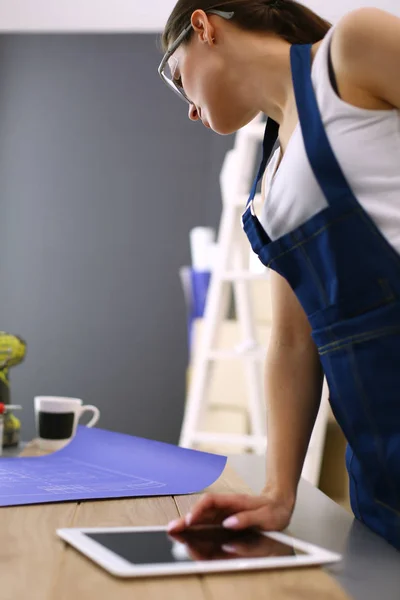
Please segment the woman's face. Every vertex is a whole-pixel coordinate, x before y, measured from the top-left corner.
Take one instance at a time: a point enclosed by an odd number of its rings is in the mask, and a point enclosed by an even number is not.
[[[197,23],[194,17],[194,31],[189,42],[180,46],[173,55],[174,77],[179,81],[191,103],[189,110],[189,118],[193,120],[201,119],[204,125],[220,134],[229,134],[236,131],[251,121],[256,115],[258,111],[249,102],[244,84],[235,59],[228,51],[231,40],[227,41],[227,36],[223,29],[230,26],[220,22],[223,20],[218,18],[219,29],[212,27],[206,15],[204,15],[206,22]]]

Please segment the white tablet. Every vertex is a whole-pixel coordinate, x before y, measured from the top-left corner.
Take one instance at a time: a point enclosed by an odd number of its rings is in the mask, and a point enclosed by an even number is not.
[[[247,570],[271,569],[325,564],[339,561],[341,556],[319,547],[290,537],[281,533],[262,533],[255,530],[240,532],[229,531],[219,527],[202,527],[190,529],[181,534],[168,534],[165,527],[125,527],[123,528],[87,528],[61,529],[56,532],[64,540],[112,574],[119,577],[145,577],[210,573]]]

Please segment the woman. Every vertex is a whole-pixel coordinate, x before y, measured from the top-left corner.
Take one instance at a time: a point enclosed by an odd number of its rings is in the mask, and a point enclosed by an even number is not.
[[[334,28],[311,11],[293,0],[236,0],[214,3],[210,0],[179,0],[162,35],[166,54],[159,70],[164,80],[188,103],[189,117],[222,134],[230,134],[251,121],[261,111],[269,117],[264,144],[264,158],[259,179],[279,133],[280,148],[268,166],[261,219],[255,217],[251,197],[243,218],[244,229],[254,250],[271,272],[273,323],[266,365],[268,422],[267,483],[261,496],[206,495],[186,518],[170,524],[170,531],[179,531],[191,525],[220,522],[225,528],[238,529],[255,526],[265,530],[281,530],[289,524],[295,503],[297,487],[320,400],[323,375],[327,377],[332,408],[349,444],[346,457],[353,514],[400,550],[400,70],[400,19],[377,9],[361,9],[347,15]]]

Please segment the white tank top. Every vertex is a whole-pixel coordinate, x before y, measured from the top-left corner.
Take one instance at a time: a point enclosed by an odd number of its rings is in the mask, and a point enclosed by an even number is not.
[[[348,182],[359,202],[394,248],[400,253],[400,113],[397,109],[389,110],[373,110],[357,108],[341,100],[334,89],[329,75],[329,50],[334,28],[332,28],[322,42],[315,56],[312,68],[312,78],[320,111],[332,148]],[[327,202],[316,180],[308,160],[299,123],[290,139],[278,170],[280,150],[276,150],[268,167],[265,180],[265,199],[260,220],[267,234],[273,241],[300,226],[327,206]]]

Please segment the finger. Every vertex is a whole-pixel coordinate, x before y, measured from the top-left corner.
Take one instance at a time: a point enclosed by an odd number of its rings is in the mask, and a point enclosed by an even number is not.
[[[191,512],[186,516],[186,522],[188,526],[199,521],[199,517],[201,521],[205,515],[209,514],[214,513],[217,506],[218,502],[216,495],[210,494],[206,494],[199,500],[193,508]]]
[[[258,508],[255,510],[249,510],[240,512],[226,519],[222,524],[226,529],[240,530],[255,527],[265,531],[274,529],[274,522],[270,512],[264,505],[262,508]]]
[[[186,528],[185,518],[182,518],[171,521],[167,526],[167,529],[168,533],[173,533],[171,532],[177,533],[185,530]]]
[[[202,523],[215,522],[218,516],[217,522],[224,520],[224,515],[228,515],[243,511],[257,508],[263,504],[263,500],[259,498],[246,495],[228,494],[206,494],[195,506],[192,511],[186,518],[186,522],[187,526]]]
[[[188,526],[200,524],[210,524],[215,522],[218,512],[217,505],[217,501],[215,495],[207,494],[201,498],[193,508],[191,512],[186,515],[186,525]]]

